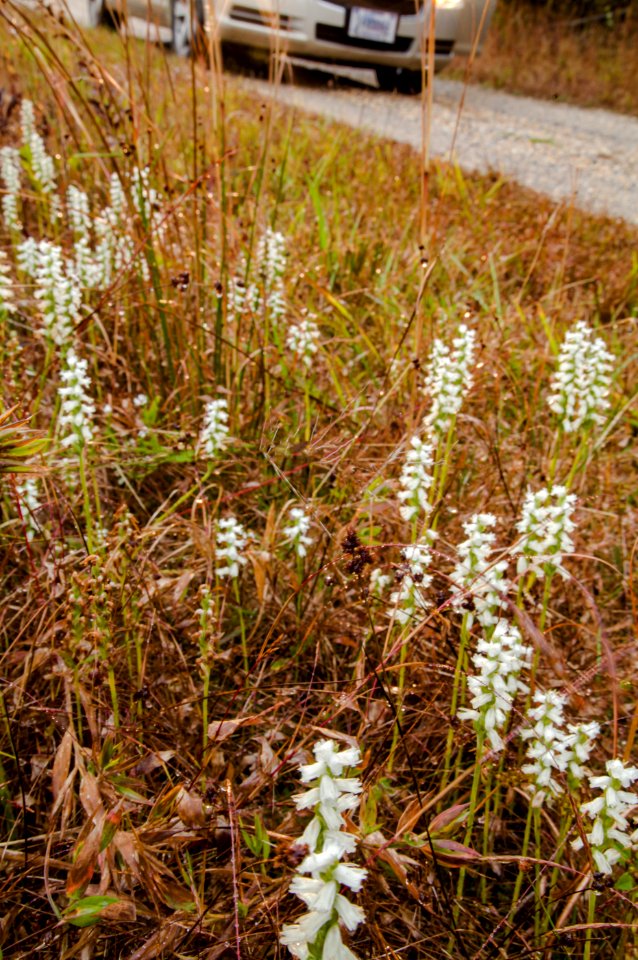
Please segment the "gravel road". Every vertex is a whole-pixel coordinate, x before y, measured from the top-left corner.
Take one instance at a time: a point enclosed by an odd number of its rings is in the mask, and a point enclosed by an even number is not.
[[[467,92],[452,155],[464,170],[475,171],[494,170],[556,200],[571,200],[584,209],[638,223],[638,119],[598,109],[586,109],[511,95],[471,85]],[[280,86],[275,94],[279,101],[418,148],[421,142],[420,98],[383,93],[374,88],[352,83],[332,89],[312,83]],[[462,83],[435,77],[431,133],[431,155],[449,159],[463,87]],[[273,94],[264,81],[249,80],[262,97]]]

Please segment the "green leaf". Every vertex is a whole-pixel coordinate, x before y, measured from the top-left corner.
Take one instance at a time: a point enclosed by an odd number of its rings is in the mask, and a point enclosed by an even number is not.
[[[636,883],[631,873],[625,871],[618,879],[615,884],[615,889],[622,891],[630,891],[635,887]]]
[[[87,927],[98,923],[102,918],[103,912],[111,905],[119,902],[117,897],[95,895],[83,898],[75,902],[63,912],[63,918],[66,922],[77,927]]]

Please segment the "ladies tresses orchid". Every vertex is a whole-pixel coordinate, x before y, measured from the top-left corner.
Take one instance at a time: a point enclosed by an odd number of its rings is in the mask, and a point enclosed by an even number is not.
[[[626,852],[638,839],[638,831],[632,832],[626,815],[630,809],[638,804],[638,794],[627,790],[638,778],[638,767],[625,765],[621,759],[611,759],[606,764],[607,775],[590,777],[590,786],[601,791],[600,796],[580,806],[581,813],[593,821],[592,830],[585,835],[591,846],[591,854],[597,869],[603,874],[611,874],[615,864],[622,860]],[[581,837],[572,843],[573,849],[581,849],[584,845]]]
[[[555,485],[551,488],[544,488],[535,492],[528,491],[523,505],[522,516],[516,527],[522,536],[513,548],[513,553],[518,554],[517,571],[521,575],[531,570],[539,579],[558,571],[565,580],[569,573],[562,567],[563,555],[572,553],[574,545],[570,535],[576,527],[571,515],[576,505],[576,495],[568,493],[567,487]]]
[[[86,390],[92,384],[87,372],[87,361],[78,357],[73,349],[69,349],[66,359],[66,366],[59,375],[63,385],[58,388],[58,395],[61,400],[59,419],[59,428],[63,434],[61,442],[63,447],[73,447],[78,454],[93,439],[95,408],[93,401]]]
[[[457,336],[453,339],[452,350],[441,340],[435,340],[432,347],[425,384],[426,392],[430,395],[432,403],[431,409],[424,421],[425,430],[431,435],[440,437],[445,435],[452,425],[461,408],[463,399],[472,387],[472,369],[476,339],[476,332],[463,324],[458,327]]]
[[[312,365],[314,355],[319,350],[320,332],[318,326],[310,316],[303,316],[297,324],[291,324],[288,330],[286,343],[288,348],[309,370]]]
[[[428,493],[433,481],[431,470],[433,463],[433,457],[434,447],[432,443],[421,439],[416,435],[411,438],[408,451],[406,455],[400,479],[401,488],[397,496],[401,504],[399,511],[403,520],[407,521],[418,520],[422,514],[428,514],[432,508],[428,501]]]
[[[346,769],[359,763],[361,755],[357,746],[337,750],[333,741],[323,740],[315,744],[313,750],[315,762],[300,766],[300,780],[309,788],[294,798],[298,810],[314,809],[315,815],[302,834],[300,842],[308,847],[309,852],[300,864],[288,889],[309,908],[297,921],[283,926],[280,941],[299,960],[354,960],[358,959],[342,941],[341,925],[352,933],[365,918],[364,911],[340,892],[340,886],[359,893],[367,874],[366,869],[341,861],[345,855],[353,853],[356,847],[356,838],[342,829],[345,825],[343,814],[357,806],[361,785],[359,778],[342,776]]]
[[[468,630],[471,625],[475,615],[483,627],[488,630],[494,627],[498,621],[504,604],[504,599],[509,587],[505,574],[507,564],[506,560],[494,561],[491,557],[495,536],[491,529],[496,523],[496,518],[490,514],[476,514],[463,526],[467,539],[458,545],[459,561],[450,576],[452,582],[453,604],[457,609],[463,609],[469,596],[473,599],[474,611],[468,613]]]
[[[429,530],[416,543],[406,546],[401,553],[406,566],[400,572],[401,578],[399,588],[391,594],[390,600],[393,605],[389,613],[399,624],[404,625],[410,622],[419,614],[424,615],[430,604],[424,593],[425,589],[430,585],[432,578],[427,572],[430,566],[432,558],[431,550],[436,536],[435,531]]]
[[[306,556],[308,548],[314,541],[308,534],[311,524],[311,519],[301,507],[291,507],[289,514],[290,522],[288,526],[283,529],[283,533],[296,552],[298,557],[302,558]]]
[[[227,441],[229,432],[228,421],[228,407],[227,400],[223,398],[208,401],[205,411],[204,418],[200,434],[199,445],[203,454],[209,459],[216,458]]]
[[[458,711],[458,717],[463,720],[473,720],[478,736],[488,739],[494,751],[502,750],[504,743],[500,733],[511,711],[515,697],[520,692],[527,692],[528,687],[520,678],[521,670],[529,668],[533,649],[523,643],[519,630],[504,619],[499,619],[489,639],[479,639],[472,661],[477,673],[467,679],[468,690],[472,696],[470,708],[463,708]]]
[[[594,338],[592,329],[583,321],[579,321],[566,335],[560,350],[557,369],[552,382],[553,392],[548,401],[550,407],[558,416],[564,432],[572,432],[603,422],[603,415],[609,406],[608,397],[611,381],[611,373],[614,356],[608,351],[603,338]]]
[[[215,572],[217,577],[235,579],[239,576],[240,567],[247,563],[247,559],[242,553],[248,542],[250,536],[244,528],[233,516],[226,518],[222,518],[217,522],[216,537],[216,546],[215,553],[217,563],[221,560],[226,561],[225,565],[216,567]]]

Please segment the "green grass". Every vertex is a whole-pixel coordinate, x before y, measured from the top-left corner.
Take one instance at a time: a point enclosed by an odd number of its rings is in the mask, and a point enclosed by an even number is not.
[[[188,957],[283,958],[277,932],[295,913],[287,888],[299,856],[293,845],[308,819],[294,810],[299,753],[327,731],[359,739],[365,792],[352,819],[370,875],[358,900],[368,916],[350,944],[359,957],[631,957],[635,951],[635,860],[619,869],[596,903],[596,929],[588,913],[589,860],[559,838],[578,836],[575,811],[589,788],[545,806],[520,875],[518,870],[529,803],[519,737],[475,772],[476,733],[448,715],[463,619],[449,607],[449,580],[464,522],[477,510],[496,514],[499,547],[510,547],[526,489],[569,475],[578,449],[587,454],[571,485],[580,502],[569,581],[554,576],[549,593],[529,582],[520,597],[526,641],[540,643],[536,683],[565,692],[570,720],[599,720],[603,732],[589,766],[598,774],[615,751],[632,755],[636,732],[635,631],[637,282],[636,229],[556,205],[495,176],[477,177],[438,163],[430,168],[426,238],[420,238],[421,173],[416,152],[260,101],[235,78],[219,76],[103,30],[78,38],[47,20],[24,24],[14,33],[0,22],[0,65],[17,96],[33,99],[39,128],[56,160],[60,193],[72,182],[86,190],[97,214],[107,201],[107,175],[149,165],[165,228],[162,234],[131,213],[128,230],[147,267],[123,265],[108,288],[86,291],[77,348],[88,361],[96,413],[95,441],[83,449],[86,484],[78,484],[78,457],[60,444],[58,386],[66,345],[47,351],[31,281],[14,266],[17,235],[0,234],[16,278],[17,311],[4,321],[2,398],[51,439],[45,454],[32,460],[41,492],[34,537],[28,540],[11,472],[3,486],[1,563],[0,887],[5,917],[0,933],[3,956]],[[422,380],[434,337],[449,339],[464,316],[479,335],[475,384],[456,422],[443,465],[428,613],[404,630],[391,620],[392,603],[368,592],[369,559],[395,577],[414,532],[399,516],[396,494],[405,445],[429,408]],[[558,434],[547,404],[550,377],[564,332],[581,318],[591,322],[617,357],[608,420],[584,445]],[[251,310],[232,320],[230,279],[253,277],[257,244],[268,224],[286,236],[285,318]],[[232,513],[254,536],[235,588],[215,575],[215,523]],[[205,401],[215,395],[228,399],[231,440],[219,459],[208,463],[197,448]],[[73,239],[64,220],[51,224],[40,194],[23,180],[23,234],[55,240],[70,254]],[[308,369],[286,346],[287,327],[306,312],[316,315],[321,345]],[[294,556],[282,533],[294,503],[307,506],[314,540],[305,559]],[[445,833],[436,814],[473,796],[474,829]],[[0,145],[20,145],[18,106],[3,113]],[[484,857],[458,878],[468,852],[450,854],[449,839],[474,847]],[[202,588],[209,589],[214,613],[202,633]],[[518,700],[509,730],[525,725],[525,697]],[[454,779],[442,780],[447,748]],[[150,399],[142,409],[131,402],[141,392]]]

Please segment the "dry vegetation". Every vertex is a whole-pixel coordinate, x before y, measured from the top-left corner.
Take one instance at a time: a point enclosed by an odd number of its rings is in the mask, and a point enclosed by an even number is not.
[[[471,72],[472,80],[512,92],[591,107],[603,107],[630,114],[638,115],[638,85],[635,80],[638,70],[638,10],[634,4],[625,11],[616,11],[608,21],[584,18],[561,8],[558,12],[525,2],[501,3],[497,10],[481,56],[474,61]],[[467,58],[457,57],[445,74],[465,78]]]
[[[429,180],[427,246],[419,248],[419,160],[411,151],[256,102],[239,84],[145,46],[100,31],[85,39],[14,11],[15,29],[0,21],[0,146],[20,146],[22,98],[36,104],[36,124],[54,161],[59,197],[73,184],[87,192],[95,224],[104,219],[111,173],[123,183],[127,254],[106,284],[83,287],[79,318],[66,339],[46,337],[45,310],[15,252],[25,237],[50,238],[70,256],[79,240],[25,167],[19,198],[22,229],[0,228],[0,243],[13,278],[15,310],[1,310],[2,402],[49,443],[30,461],[39,500],[30,504],[16,466],[25,424],[4,431],[1,544],[0,941],[4,957],[269,958],[289,956],[277,942],[282,925],[299,911],[287,888],[301,855],[295,843],[309,817],[294,809],[298,762],[321,735],[361,744],[363,793],[348,827],[361,839],[355,859],[370,871],[359,900],[368,917],[349,942],[361,958],[635,957],[636,863],[631,856],[608,877],[593,875],[588,848],[576,852],[570,842],[587,829],[578,805],[595,794],[586,783],[549,801],[530,819],[530,781],[523,772],[526,695],[518,696],[503,753],[478,752],[473,724],[449,715],[463,622],[470,653],[481,631],[450,603],[450,580],[464,523],[478,510],[496,514],[498,543],[514,584],[507,612],[535,648],[535,685],[564,693],[570,721],[599,721],[601,732],[588,766],[599,775],[612,756],[635,757],[637,705],[635,679],[636,409],[638,271],[635,230],[545,201],[493,177],[467,177],[449,166],[433,166]],[[397,490],[405,448],[430,406],[423,379],[434,337],[450,340],[463,317],[478,334],[474,385],[451,432],[431,524],[438,533],[422,611],[401,627],[389,592],[377,597],[368,589],[373,565],[400,583],[414,529],[399,516]],[[560,432],[546,402],[563,333],[583,318],[616,355],[610,405],[604,424],[574,437]],[[548,587],[518,575],[509,553],[526,491],[550,480],[570,481],[578,500],[574,553]],[[92,441],[65,447],[58,389],[71,342],[88,364],[88,390],[95,405]],[[282,232],[288,252],[282,278],[283,316],[270,309],[256,250],[267,226]],[[252,533],[237,579],[220,576],[216,523],[233,515]],[[208,460],[199,440],[206,400],[227,399],[230,439],[218,456]],[[321,340],[309,366],[289,347],[288,331],[314,313]],[[312,520],[307,556],[297,556],[284,532],[295,504]],[[134,171],[146,167],[158,197],[140,212],[134,196]],[[234,310],[237,277],[256,281],[261,304]],[[474,829],[459,821],[444,829],[438,813],[471,800]],[[524,850],[525,821],[535,826]],[[460,675],[473,668],[462,653]]]

